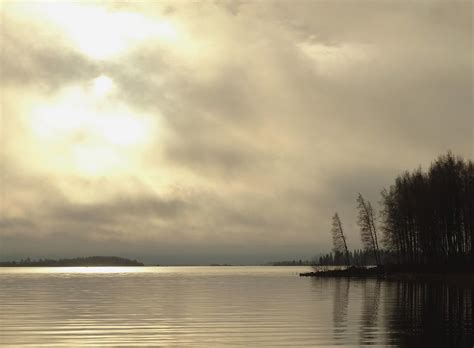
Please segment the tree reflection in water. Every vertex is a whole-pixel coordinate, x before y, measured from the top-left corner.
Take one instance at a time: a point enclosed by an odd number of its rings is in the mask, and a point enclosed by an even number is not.
[[[380,298],[381,280],[367,279],[362,281],[363,293],[363,302],[360,321],[360,332],[359,336],[360,344],[363,345],[369,344],[374,341],[374,340],[378,331],[378,324],[377,320],[379,308]]]
[[[437,283],[380,280],[374,279],[365,279],[335,278],[326,280],[326,285],[333,289],[333,339],[340,343],[354,342],[358,339],[358,345],[367,345],[384,342],[386,344],[405,347],[473,347],[474,288]]]
[[[334,332],[334,337],[336,340],[344,338],[345,333],[347,328],[347,315],[349,299],[350,279],[348,278],[339,278],[335,280],[334,297],[333,310]]]
[[[387,289],[394,292],[393,297],[394,301],[387,306],[387,329],[390,341],[400,346],[423,346],[432,347],[436,346],[451,347],[473,347],[473,316],[474,289],[451,286],[444,284],[434,284],[410,282],[393,282]]]

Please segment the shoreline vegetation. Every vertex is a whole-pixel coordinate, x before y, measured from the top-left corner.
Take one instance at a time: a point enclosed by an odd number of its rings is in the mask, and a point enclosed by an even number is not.
[[[138,261],[114,256],[94,256],[90,257],[81,257],[66,259],[46,259],[32,260],[29,258],[18,261],[8,261],[0,262],[0,267],[92,267],[115,266],[144,266],[144,264]]]
[[[365,255],[361,258],[367,260],[368,254],[375,267],[365,267],[356,261],[355,252],[351,253],[348,248],[348,242],[339,214],[335,213],[332,219],[333,252],[319,259],[320,264],[345,266],[345,268],[335,269],[315,268],[315,272],[301,273],[300,276],[323,277],[364,277],[418,279],[453,279],[474,283],[474,164],[472,160],[465,160],[449,152],[445,155],[439,156],[431,165],[428,171],[424,172],[419,168],[411,172],[406,171],[398,176],[390,187],[381,191],[380,208],[378,213],[371,203],[359,193],[356,201],[358,213],[357,222]]]
[[[311,260],[303,260],[299,259],[301,260],[289,260],[277,261],[269,262],[262,265],[266,266],[314,266],[315,262]]]
[[[365,279],[369,278],[402,281],[444,282],[445,283],[452,283],[453,285],[474,287],[474,267],[470,266],[453,268],[451,267],[442,267],[435,269],[428,267],[420,267],[416,265],[387,265],[383,266],[375,266],[371,267],[357,266],[350,266],[345,268],[333,269],[326,269],[323,266],[322,269],[311,272],[300,273],[299,277],[332,278],[356,278]]]

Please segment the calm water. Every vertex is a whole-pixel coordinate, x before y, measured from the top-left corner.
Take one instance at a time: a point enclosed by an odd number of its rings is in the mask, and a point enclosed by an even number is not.
[[[358,345],[435,346],[453,347],[473,345],[473,314],[474,290],[469,288],[388,281],[333,279],[316,279],[299,277],[298,273],[309,269],[298,267],[191,267],[91,268],[0,268],[0,345],[65,346],[207,346],[299,346]]]

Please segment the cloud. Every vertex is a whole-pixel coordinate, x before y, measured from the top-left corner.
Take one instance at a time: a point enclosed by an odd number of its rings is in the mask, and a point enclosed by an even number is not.
[[[57,33],[35,21],[31,21],[26,25],[23,18],[14,16],[8,11],[9,6],[5,6],[2,15],[3,22],[1,35],[3,48],[2,55],[2,82],[3,88],[11,86],[25,86],[32,85],[34,89],[39,87],[46,93],[63,85],[87,79],[97,74],[98,67],[78,52],[65,45]]]
[[[8,109],[6,154],[11,181],[5,187],[4,203],[7,208],[0,224],[2,241],[12,256],[26,256],[35,250],[42,255],[55,253],[48,241],[67,254],[81,251],[122,253],[154,262],[263,262],[273,258],[306,258],[331,248],[330,219],[334,211],[339,211],[350,237],[351,247],[360,247],[355,221],[355,198],[359,191],[376,203],[381,189],[403,170],[427,165],[439,154],[449,149],[466,157],[473,157],[472,84],[472,3],[464,2],[349,3],[304,1],[296,3],[231,2],[184,4],[115,3],[107,6],[107,12],[131,12],[145,17],[147,22],[174,24],[176,35],[172,42],[157,35],[138,42],[115,58],[98,60],[65,41],[60,32],[40,19],[22,22],[9,14],[3,34],[8,49],[2,60],[9,98],[3,107]],[[104,176],[84,176],[71,170],[62,176],[55,166],[32,164],[26,159],[38,149],[45,149],[45,158],[63,158],[56,153],[69,153],[58,144],[53,150],[35,142],[27,130],[30,100],[46,100],[52,104],[59,103],[58,95],[68,86],[84,85],[102,74],[114,82],[114,94],[105,98],[101,111],[122,104],[139,119],[145,115],[158,121],[153,140],[134,157],[127,172],[118,168]],[[37,36],[30,33],[44,23]],[[117,151],[118,156],[129,156],[128,151]],[[35,86],[49,86],[48,92]],[[39,106],[32,102],[32,111]]]

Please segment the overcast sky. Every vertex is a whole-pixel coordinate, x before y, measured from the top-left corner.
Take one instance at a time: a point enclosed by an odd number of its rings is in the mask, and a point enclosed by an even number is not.
[[[377,203],[380,192],[403,170],[429,166],[432,160],[449,149],[467,158],[473,159],[473,2],[433,1],[241,1],[76,3],[2,2],[1,7],[1,181],[0,258],[118,255],[166,264],[257,263],[274,260],[308,258],[331,249],[331,216],[338,211],[348,236],[349,249],[361,247],[355,220],[357,192]]]

